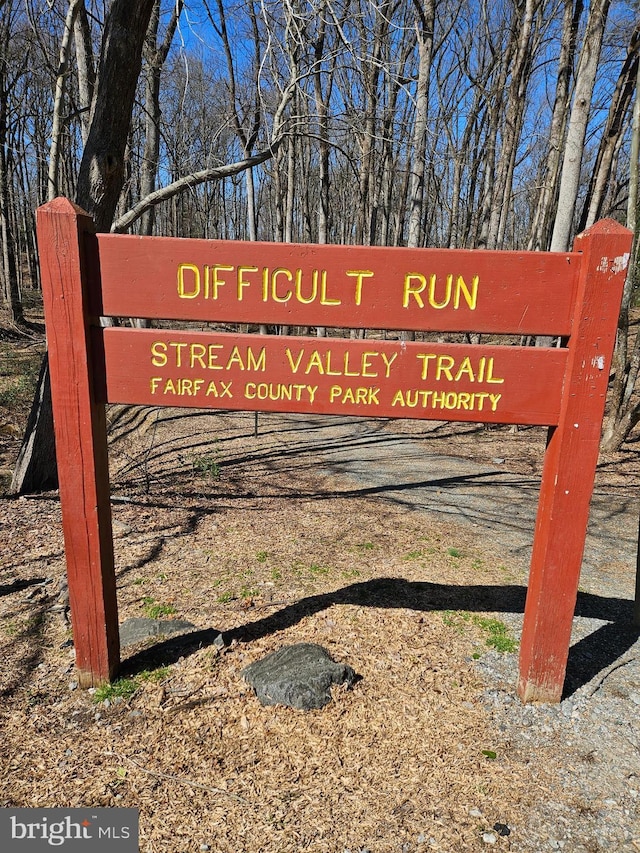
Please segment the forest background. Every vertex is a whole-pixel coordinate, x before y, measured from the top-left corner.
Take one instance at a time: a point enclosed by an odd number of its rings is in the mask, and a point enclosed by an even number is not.
[[[637,0],[335,0],[110,0],[0,0],[0,234],[2,245],[0,304],[14,331],[33,332],[24,308],[38,301],[39,285],[34,213],[38,205],[61,194],[75,200],[94,217],[98,230],[208,238],[400,246],[567,251],[574,236],[600,218],[613,217],[636,232],[638,197],[640,7]],[[635,321],[638,257],[636,241],[622,308],[604,440],[605,449],[619,449],[639,421],[640,339]],[[13,487],[21,492],[52,484],[45,460],[54,454],[37,435],[47,435],[47,366],[41,373]]]

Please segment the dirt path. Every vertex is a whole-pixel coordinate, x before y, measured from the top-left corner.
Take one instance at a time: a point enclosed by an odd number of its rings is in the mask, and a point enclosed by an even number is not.
[[[440,519],[473,526],[479,540],[486,540],[512,556],[526,572],[528,568],[541,478],[504,471],[499,442],[494,447],[495,457],[484,463],[435,451],[441,442],[394,432],[393,422],[358,420],[307,418],[305,422],[304,442],[311,443],[314,439],[329,471],[353,482],[352,493],[364,495],[376,495],[400,505],[431,514]],[[632,599],[634,592],[640,494],[620,494],[619,490],[603,487],[594,492],[581,576],[581,587],[597,594]],[[286,440],[292,444],[298,441],[295,421]]]

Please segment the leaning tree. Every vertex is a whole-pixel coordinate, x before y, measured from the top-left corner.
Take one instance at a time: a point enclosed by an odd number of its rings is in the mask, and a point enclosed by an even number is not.
[[[155,0],[113,0],[104,24],[87,135],[78,177],[76,202],[93,217],[97,230],[108,231],[112,223],[124,180],[125,152],[138,80],[141,70],[143,46]],[[57,478],[48,364],[45,356],[11,487],[14,494],[57,487]],[[65,43],[74,27],[79,10],[84,6],[83,0],[71,0],[63,37],[59,78],[65,74]]]

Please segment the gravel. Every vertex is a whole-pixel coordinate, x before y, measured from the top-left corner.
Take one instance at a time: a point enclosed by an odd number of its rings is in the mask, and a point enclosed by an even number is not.
[[[598,646],[602,632],[614,629],[631,644],[627,651],[587,681],[572,690],[569,681],[563,701],[558,704],[522,704],[512,688],[517,679],[517,655],[489,652],[476,662],[477,669],[486,685],[482,700],[507,748],[529,756],[531,761],[551,761],[555,769],[553,785],[557,799],[541,803],[526,825],[513,834],[509,850],[530,853],[537,851],[564,850],[568,853],[594,853],[600,851],[640,851],[640,645],[629,623],[614,623],[596,619],[576,617],[572,650],[590,641],[595,655],[603,651]],[[521,628],[522,616],[500,614],[517,636]]]

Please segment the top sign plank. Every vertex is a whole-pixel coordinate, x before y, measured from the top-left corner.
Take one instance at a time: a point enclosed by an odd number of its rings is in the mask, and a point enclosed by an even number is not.
[[[580,256],[572,253],[505,252],[288,244],[144,237],[102,234],[85,238],[98,241],[100,262],[101,293],[95,288],[91,309],[95,316],[121,316],[181,320],[361,328],[372,328],[550,335],[568,335],[571,331],[571,315]]]

